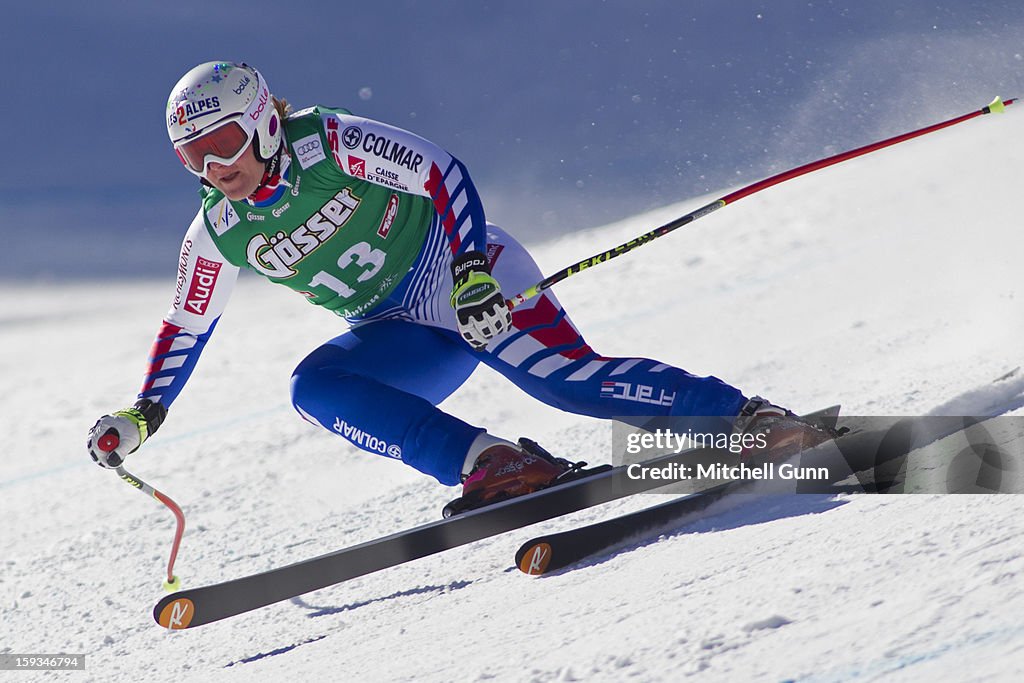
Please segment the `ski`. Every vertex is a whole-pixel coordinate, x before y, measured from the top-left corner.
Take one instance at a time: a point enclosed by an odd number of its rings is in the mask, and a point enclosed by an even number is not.
[[[964,417],[932,418],[899,418],[870,429],[872,418],[849,424],[846,435],[798,455],[801,466],[827,465],[832,477],[804,486],[800,493],[841,492],[834,485],[855,475],[860,483],[847,488],[884,492],[898,477],[903,457],[912,451],[959,432],[966,427]],[[756,487],[753,481],[737,481],[717,485],[700,492],[676,498],[667,502],[588,525],[533,538],[522,544],[515,556],[515,562],[520,571],[529,575],[540,575],[554,572],[625,544],[665,530],[669,526],[677,528],[701,517],[706,509],[729,494],[750,491]]]
[[[155,621],[169,630],[192,628],[233,616],[378,571],[483,539],[607,502],[664,486],[665,481],[629,478],[626,465],[612,468],[529,494],[510,499],[289,565],[211,585],[178,591],[161,599],[152,610]],[[707,448],[672,453],[645,461],[645,466],[658,467],[678,465],[700,457],[711,461],[728,456],[728,450]],[[834,423],[838,405],[806,417]]]
[[[515,563],[521,572],[535,576],[554,572],[616,547],[633,538],[640,538],[647,533],[663,528],[669,524],[681,525],[691,516],[704,510],[732,490],[733,484],[723,484],[702,492],[684,496],[653,507],[618,516],[596,523],[530,539],[519,548],[515,556]]]

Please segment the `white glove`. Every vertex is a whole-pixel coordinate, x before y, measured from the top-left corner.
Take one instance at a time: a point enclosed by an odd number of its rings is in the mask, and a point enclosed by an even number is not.
[[[166,408],[158,403],[154,403],[148,399],[138,400],[134,407],[104,416],[98,420],[90,430],[87,445],[91,457],[101,467],[114,469],[122,465],[127,455],[137,450],[151,434],[155,433],[166,416]]]

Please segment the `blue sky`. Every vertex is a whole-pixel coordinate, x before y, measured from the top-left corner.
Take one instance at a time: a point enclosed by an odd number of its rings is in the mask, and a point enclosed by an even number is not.
[[[3,230],[21,256],[5,276],[79,276],[173,273],[177,244],[196,208],[195,179],[182,170],[167,141],[162,113],[169,89],[191,65],[212,59],[245,60],[261,68],[274,90],[300,107],[316,103],[343,107],[427,136],[466,162],[483,195],[489,218],[529,240],[609,222],[650,208],[755,180],[777,170],[980,107],[995,95],[1024,95],[1024,5],[1016,0],[967,2],[804,1],[800,2],[529,0],[517,2],[307,2],[301,12],[282,10],[279,1],[150,3],[102,0],[89,3],[44,2],[6,7],[0,42],[9,105],[1,108],[8,162],[0,169]]]

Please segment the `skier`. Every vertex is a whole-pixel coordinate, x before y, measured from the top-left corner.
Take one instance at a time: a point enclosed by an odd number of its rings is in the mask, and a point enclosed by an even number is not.
[[[291,384],[291,401],[302,418],[344,437],[359,448],[401,461],[447,485],[463,484],[463,502],[475,505],[529,492],[578,475],[581,464],[552,457],[527,438],[513,444],[435,407],[463,383],[478,363],[485,362],[532,396],[559,409],[592,416],[687,416],[703,429],[772,431],[771,447],[827,437],[760,397],[750,398],[715,377],[699,377],[654,359],[603,357],[590,348],[550,291],[509,311],[504,294],[522,291],[543,277],[524,247],[486,219],[482,203],[465,166],[441,148],[404,130],[333,108],[315,106],[293,113],[285,100],[274,97],[261,73],[246,64],[210,61],[191,70],[174,86],[167,104],[167,131],[182,165],[201,180],[201,207],[183,239],[174,298],[152,348],[149,367],[135,406],[102,417],[89,432],[89,455],[104,468],[117,468],[157,430],[192,372],[227,303],[240,268],[247,267],[347,320],[349,330],[312,351],[295,369]],[[706,422],[714,416],[737,416],[726,424]]]

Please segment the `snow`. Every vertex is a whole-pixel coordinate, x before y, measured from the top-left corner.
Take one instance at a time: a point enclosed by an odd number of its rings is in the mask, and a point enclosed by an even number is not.
[[[84,450],[85,431],[100,414],[130,403],[173,284],[174,254],[169,254],[167,281],[2,286],[0,367],[8,390],[0,398],[8,449],[0,468],[0,622],[5,628],[0,653],[86,653],[88,673],[49,674],[46,679],[115,681],[324,679],[409,681],[484,680],[1018,680],[1023,673],[1024,519],[1017,496],[791,496],[742,501],[712,516],[548,577],[527,578],[513,568],[513,553],[528,537],[662,500],[624,501],[483,541],[191,631],[168,633],[151,622],[173,530],[171,513],[93,465]],[[1005,115],[983,118],[768,189],[558,286],[557,293],[596,351],[607,354],[646,355],[727,381],[801,411],[841,402],[848,414],[945,414],[1003,409],[1024,415],[1019,373],[992,383],[1021,365],[1018,257],[1024,252],[1016,166],[1024,157],[1024,113],[1011,107]],[[289,292],[248,277],[241,284],[195,375],[157,437],[126,462],[128,469],[179,501],[189,522],[177,568],[185,586],[197,586],[279,566],[435,519],[452,492],[392,461],[365,454],[300,420],[286,401],[292,366],[309,350],[341,330],[338,319],[310,308]],[[607,459],[610,424],[553,411],[483,368],[443,407],[504,437],[527,435],[568,457]],[[535,246],[535,255],[546,273],[633,237],[713,199],[704,197]],[[283,335],[259,334],[269,319]]]

